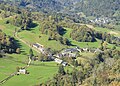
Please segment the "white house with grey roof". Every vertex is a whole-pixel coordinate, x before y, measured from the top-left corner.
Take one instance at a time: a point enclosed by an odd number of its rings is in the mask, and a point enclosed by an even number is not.
[[[64,61],[62,60],[57,58],[53,59],[55,60],[55,62],[60,64]]]
[[[26,74],[27,72],[27,70],[23,68],[22,69],[18,69],[20,70],[16,73],[19,74]]]

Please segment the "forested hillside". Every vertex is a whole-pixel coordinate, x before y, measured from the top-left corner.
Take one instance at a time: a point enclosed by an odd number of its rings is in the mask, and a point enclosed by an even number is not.
[[[7,3],[6,2],[6,1],[7,0],[0,0],[3,5],[5,2],[7,5],[9,2],[9,5],[13,6],[17,6],[17,7],[22,9],[22,8],[26,9],[25,8],[29,10],[30,11],[38,12],[39,11],[40,11],[44,13],[51,14],[55,15],[54,14],[70,15],[72,19],[73,17],[75,20],[73,21],[78,22],[80,22],[81,19],[85,21],[88,20],[89,20],[89,22],[93,19],[97,19],[99,18],[104,21],[105,19],[105,23],[109,24],[113,23],[119,25],[120,17],[120,0],[101,0],[103,1],[97,0],[68,0],[70,1],[66,0],[11,0],[7,1]],[[111,27],[113,28],[112,24],[111,26],[110,24],[110,29]],[[3,1],[5,1],[4,3],[2,2]],[[87,22],[86,22],[84,23],[89,23]],[[106,26],[104,25],[103,25],[101,26]],[[13,7],[12,9],[14,9]]]
[[[117,16],[120,10],[120,0],[101,0],[103,1],[97,0],[68,0],[70,1],[62,0],[14,0],[18,2],[15,3],[19,3],[19,6],[22,6],[30,8],[42,10],[46,11],[63,12],[70,13],[68,12],[78,13],[82,12],[87,16],[93,16],[98,17],[103,15],[106,16],[110,17],[114,15],[115,18]]]
[[[81,1],[73,5],[73,7],[70,7],[73,9],[74,7],[74,11],[81,12],[85,13],[85,15],[90,16],[102,16],[100,15],[108,16],[112,16],[115,12],[120,10],[120,5],[119,7],[120,1],[118,0],[101,0],[103,1],[99,0],[81,0]]]

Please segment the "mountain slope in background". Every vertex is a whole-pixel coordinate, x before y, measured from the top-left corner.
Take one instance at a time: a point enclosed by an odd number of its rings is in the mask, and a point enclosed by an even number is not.
[[[11,1],[15,1],[14,3],[19,5],[17,6],[20,6],[30,8],[34,10],[35,11],[51,12],[58,12],[71,14],[76,13],[81,13],[81,12],[85,14],[86,16],[90,16],[101,17],[99,16],[113,17],[115,14],[115,18],[117,14],[120,13],[120,0],[9,0]],[[3,0],[5,1],[7,0]],[[8,0],[7,1],[8,3]]]

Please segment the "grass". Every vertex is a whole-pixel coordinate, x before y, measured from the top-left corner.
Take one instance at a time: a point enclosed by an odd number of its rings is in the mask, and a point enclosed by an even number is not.
[[[115,30],[111,30],[106,28],[98,27],[96,27],[92,29],[95,29],[96,31],[100,31],[104,33],[105,32],[110,33],[115,36],[119,37],[120,35],[120,31]]]
[[[37,28],[32,28],[32,30],[28,31],[23,31],[18,33],[19,37],[22,39],[27,41],[31,43],[36,43],[36,42],[41,44],[45,46],[43,47],[49,48],[49,47],[53,49],[54,50],[61,50],[63,48],[68,47],[66,46],[61,44],[57,41],[53,40],[52,41],[48,41],[48,35],[42,34],[41,34],[39,30],[40,28],[40,26],[35,27]],[[40,38],[38,37],[41,36]]]
[[[0,61],[0,80],[4,80],[3,79],[16,71],[16,67],[19,66],[25,66],[27,64],[23,64],[16,61],[18,60],[14,58],[1,58]],[[22,58],[20,55],[19,58],[21,57]]]
[[[114,26],[116,30],[120,31],[120,25],[116,25]]]
[[[21,86],[30,86],[37,85],[44,82],[53,77],[54,74],[57,73],[58,67],[57,68],[56,63],[52,62],[49,62],[43,63],[47,66],[43,66],[40,64],[44,64],[39,62],[39,64],[37,64],[42,66],[37,66],[31,65],[27,70],[31,73],[27,75],[21,75],[15,76],[6,82],[3,86],[16,86],[14,85]]]
[[[41,66],[42,63],[43,65],[43,63],[39,62],[35,62],[33,63],[39,65],[37,66],[31,65],[29,69],[28,67],[28,71],[31,73],[28,75],[22,75],[16,76],[7,81],[3,86],[16,86],[14,85],[21,86],[31,86],[37,84],[41,84],[39,83],[44,82],[46,81],[50,78],[57,72],[58,68],[58,67],[55,62],[48,62],[44,63],[44,64],[48,66]],[[22,50],[21,54],[8,54],[6,55],[10,57],[8,58],[1,58],[0,61],[0,80],[2,80],[10,75],[10,74],[15,72],[16,71],[16,67],[18,66],[22,67],[26,66],[26,64],[28,60],[28,56],[27,56],[29,52],[29,50],[30,48],[26,45],[15,38],[17,42],[20,46],[21,52]],[[14,27],[15,28],[19,28],[12,25],[3,23],[6,21],[4,20],[0,20],[0,26],[3,31],[4,32],[8,35],[13,36]],[[29,36],[27,37],[27,35],[23,35],[28,39],[30,39],[31,38],[31,36],[30,34],[30,38],[29,37]],[[35,55],[38,54],[38,53],[33,50]],[[30,33],[31,35],[32,34],[32,31],[30,31]],[[31,40],[32,41],[34,38]],[[27,34],[29,35],[29,33]]]
[[[0,29],[3,29],[1,30],[7,34],[7,35],[12,36],[13,36],[13,31],[14,33],[15,28],[19,28],[10,24],[5,24],[5,21],[8,19],[3,19],[1,20],[0,21]]]
[[[56,63],[54,62],[45,62],[33,61],[29,68],[27,70],[31,73],[27,75],[23,75],[15,76],[9,80],[4,84],[2,85],[5,86],[17,86],[15,85],[20,86],[32,86],[36,84],[41,84],[39,83],[45,82],[50,78],[52,78],[54,74],[56,74],[58,70],[58,67]],[[4,58],[1,58],[0,61],[0,69],[1,67],[0,74],[0,80],[2,80],[9,76],[11,74],[15,72],[16,71],[16,67],[23,67],[27,65],[28,57],[29,56],[23,54],[23,53],[21,54],[7,54],[8,57]]]

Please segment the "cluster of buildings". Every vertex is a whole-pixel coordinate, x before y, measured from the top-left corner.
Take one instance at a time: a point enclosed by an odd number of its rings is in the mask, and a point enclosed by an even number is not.
[[[37,49],[43,54],[45,54],[45,49],[42,47],[44,46],[38,43],[34,43],[36,44],[33,44],[33,47]]]
[[[33,47],[39,50],[42,54],[47,56],[51,58],[53,58],[52,55],[52,53],[51,52],[46,50],[43,45],[39,44],[40,43],[36,43],[32,45]]]
[[[74,59],[77,55],[77,52],[80,52],[75,48],[68,48],[70,49],[66,49],[59,53],[55,55],[54,56],[58,58],[69,57],[73,57]]]
[[[110,22],[112,20],[110,18],[106,17],[100,17],[93,20],[89,20],[93,23],[100,24],[106,24]]]
[[[54,59],[55,62],[64,66],[68,65],[67,64],[67,62],[65,62],[62,60],[58,58],[56,58],[55,54],[53,57],[52,53],[49,52],[44,49],[46,48],[42,47],[44,46],[38,43],[34,43],[36,44],[33,44],[33,47],[37,49],[43,54],[48,56],[49,58]]]
[[[69,57],[74,59],[75,58],[77,57],[78,53],[83,52],[93,52],[91,53],[104,52],[98,48],[94,49],[84,48],[80,48],[78,47],[65,49],[60,52],[57,54],[53,55],[49,52],[46,51],[43,45],[39,44],[40,43],[36,43],[32,45],[34,46],[33,47],[38,49],[42,54],[49,56],[49,58],[52,58],[56,63],[61,64],[64,66],[68,65],[68,63],[63,61],[63,60],[60,59],[62,58]]]
[[[54,56],[58,58],[70,57],[75,58],[76,58],[77,54],[83,52],[93,52],[91,53],[104,52],[98,48],[92,49],[87,48],[83,48],[75,47],[77,48],[72,48],[66,49],[59,53],[55,55]]]

